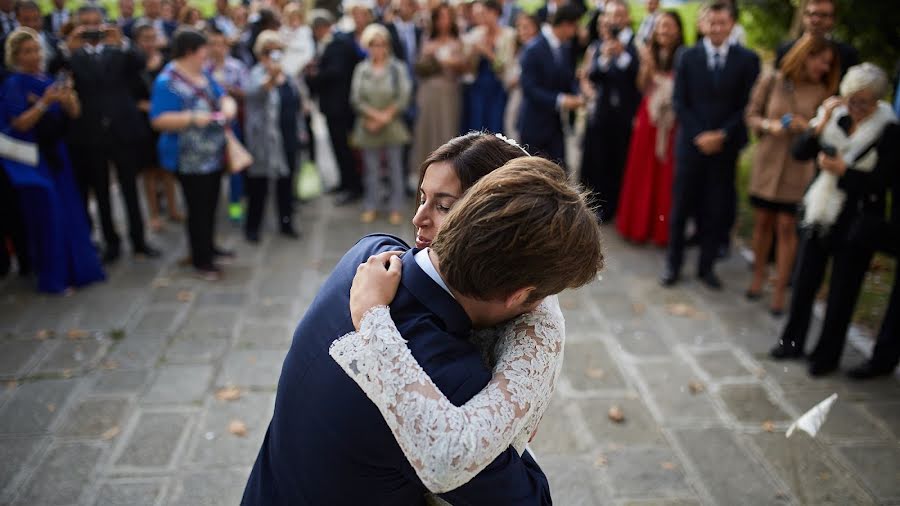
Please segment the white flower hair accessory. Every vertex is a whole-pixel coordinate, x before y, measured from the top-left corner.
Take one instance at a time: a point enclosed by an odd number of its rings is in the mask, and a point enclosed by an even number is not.
[[[524,152],[526,156],[531,156],[530,153],[521,146],[516,140],[509,138],[504,135],[500,133],[496,133],[495,136],[501,140],[513,146],[518,148]]]

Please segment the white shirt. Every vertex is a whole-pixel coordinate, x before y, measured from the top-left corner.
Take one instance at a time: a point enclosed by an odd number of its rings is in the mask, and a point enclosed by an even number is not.
[[[717,48],[713,46],[708,37],[703,37],[703,43],[706,50],[708,67],[710,70],[714,69],[715,63],[715,55],[718,54],[719,58],[720,69],[724,67],[727,60],[727,56],[729,51],[730,43],[727,41]]]
[[[432,262],[428,253],[431,248],[424,248],[414,255],[414,259],[421,269],[434,281],[449,294],[453,296],[449,289]]]
[[[660,15],[659,11],[649,14],[642,20],[637,33],[638,41],[640,43],[649,43],[653,33],[656,22]]]
[[[620,69],[626,69],[632,60],[632,56],[627,50],[623,50],[615,60],[616,66]],[[630,27],[625,27],[619,32],[618,39],[621,44],[626,48],[631,41],[634,34]],[[601,70],[608,70],[610,63],[610,59],[604,55],[598,55],[598,64]]]
[[[556,60],[558,64],[562,57],[561,52],[562,43],[555,35],[549,25],[544,25],[541,30],[542,35],[545,37],[549,44]],[[556,96],[556,109],[560,111],[563,97],[562,92]],[[547,4],[549,6],[554,4]]]
[[[404,50],[407,53],[404,56],[409,66],[415,64],[416,56],[418,50],[417,45],[415,25],[411,22],[406,22],[401,19],[397,19],[394,23],[396,29]]]

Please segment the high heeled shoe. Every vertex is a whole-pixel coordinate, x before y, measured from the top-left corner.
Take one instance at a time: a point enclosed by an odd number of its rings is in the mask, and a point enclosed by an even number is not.
[[[791,359],[795,359],[803,357],[804,353],[802,346],[795,341],[789,341],[779,340],[778,344],[770,350],[769,355],[774,359],[778,360]]]

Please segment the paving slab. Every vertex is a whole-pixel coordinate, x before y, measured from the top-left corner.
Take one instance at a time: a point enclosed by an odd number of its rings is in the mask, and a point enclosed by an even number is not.
[[[98,394],[131,394],[140,392],[146,384],[151,374],[149,369],[141,370],[105,370],[99,371],[95,376],[95,380],[92,388],[92,392]]]
[[[63,436],[94,438],[98,438],[112,431],[119,431],[130,402],[125,399],[87,399],[74,406],[65,416],[64,424],[57,434]]]
[[[0,411],[0,434],[32,434],[46,432],[62,410],[64,403],[76,386],[76,382],[64,380],[41,380],[22,384],[16,388],[10,400],[5,403]]]
[[[236,344],[238,347],[257,348],[267,348],[286,349],[290,348],[293,338],[294,329],[286,324],[244,322],[241,326],[238,332],[238,338]]]
[[[112,348],[100,364],[110,369],[142,369],[155,366],[162,354],[166,339],[163,335],[155,334],[143,334],[139,335],[129,335],[124,339],[113,344]]]
[[[216,506],[230,504],[239,504],[246,484],[247,476],[246,470],[235,470],[224,469],[212,471],[183,473],[174,485],[168,502],[169,506]]]
[[[593,399],[578,401],[578,405],[591,433],[597,442],[605,448],[626,445],[659,443],[663,441],[663,436],[658,425],[648,410],[639,399],[616,398],[612,399]],[[608,414],[613,407],[618,407],[624,418],[621,422],[613,421]]]
[[[274,393],[243,392],[238,400],[224,401],[213,398],[207,411],[194,434],[191,446],[193,449],[187,461],[206,467],[228,465],[241,465],[254,461],[263,440],[271,418],[274,405]],[[246,428],[246,434],[240,435],[232,434],[228,429],[233,420],[243,422]]]
[[[744,377],[754,375],[744,365],[731,350],[717,350],[713,351],[699,352],[695,354],[695,359],[707,375],[714,379],[719,379],[735,377]]]
[[[900,445],[893,443],[886,443],[843,447],[838,449],[839,453],[845,457],[867,488],[882,502],[900,502]]]
[[[851,400],[846,400],[840,396],[832,406],[824,423],[820,429],[819,435],[827,440],[868,439],[889,439],[891,435],[871,418],[862,406]],[[791,393],[786,395],[787,400],[793,404],[799,413],[804,413],[829,396],[830,392],[801,392]]]
[[[162,335],[167,334],[175,322],[176,318],[180,311],[175,309],[163,308],[154,308],[146,311],[129,331],[138,334],[158,334]]]
[[[132,431],[124,437],[120,443],[121,448],[117,452],[118,457],[114,460],[114,466],[125,472],[131,472],[143,470],[166,469],[174,464],[175,452],[191,418],[189,414],[182,412],[143,412],[139,417]]]
[[[541,467],[547,474],[554,503],[563,505],[582,506],[591,506],[604,503],[606,495],[599,491],[600,487],[596,484],[593,476],[597,472],[587,458],[576,459],[556,457],[543,457],[539,454],[537,458]]]
[[[601,343],[567,343],[566,347],[563,374],[574,389],[581,390],[619,390],[627,388],[625,380],[609,353],[605,344]]]
[[[32,372],[36,375],[52,373],[71,374],[92,368],[99,360],[107,345],[103,340],[93,339],[85,339],[81,340],[57,340],[54,346],[38,364]]]
[[[209,384],[213,374],[213,367],[209,365],[166,365],[158,369],[156,376],[141,399],[142,403],[167,403],[172,404],[198,402],[202,400],[209,388]]]
[[[646,447],[640,446],[612,450],[604,452],[606,464],[603,468],[607,476],[607,481],[617,496],[642,496],[661,497],[672,496],[676,497],[693,493],[686,481],[683,466],[671,450],[665,447]]]
[[[895,438],[900,439],[900,401],[896,402],[868,402],[861,404],[871,415],[891,432]]]
[[[720,387],[718,394],[726,405],[729,411],[739,422],[759,424],[766,422],[781,422],[788,421],[791,417],[778,405],[773,401],[768,393],[760,384],[743,384],[741,385],[727,385]]]
[[[165,482],[160,480],[153,481],[108,481],[101,484],[101,485],[93,506],[155,506],[159,500],[165,489]]]
[[[44,449],[49,443],[49,437],[43,436],[32,436],[30,437],[8,437],[0,438],[0,503],[6,504],[4,497],[12,495],[10,489],[13,481],[17,474],[27,469],[25,465],[33,456]]]
[[[27,506],[38,505],[46,506],[67,505],[77,502],[104,449],[98,444],[81,442],[61,443],[50,448],[32,475],[30,482],[26,485],[16,501],[17,505]]]
[[[229,347],[229,343],[226,339],[195,337],[176,337],[167,347],[163,356],[163,360],[167,363],[213,363],[219,360],[225,353]]]
[[[587,452],[591,447],[577,436],[575,427],[568,411],[577,408],[575,402],[570,400],[563,400],[558,393],[551,402],[544,414],[539,426],[537,434],[530,445],[535,451],[536,455],[542,456],[565,455],[573,455]]]
[[[207,310],[198,310],[192,311],[177,332],[177,337],[190,338],[214,338],[231,339],[235,323],[237,319],[237,311],[233,309],[209,309]]]
[[[285,355],[288,350],[279,350],[257,349],[248,350],[240,349],[231,352],[225,357],[222,370],[217,379],[215,385],[220,386],[233,385],[247,387],[254,387],[274,389],[277,385]]]
[[[690,391],[690,384],[699,381],[699,376],[693,372],[685,362],[679,359],[674,359],[663,363],[637,364],[636,369],[646,385],[648,395],[655,404],[662,418],[665,423],[686,423],[698,421],[715,423],[722,421],[710,398],[707,390],[695,393]]]
[[[28,369],[32,365],[39,359],[45,347],[45,342],[36,340],[9,340],[7,341],[0,341],[0,379],[5,379],[21,377]]]

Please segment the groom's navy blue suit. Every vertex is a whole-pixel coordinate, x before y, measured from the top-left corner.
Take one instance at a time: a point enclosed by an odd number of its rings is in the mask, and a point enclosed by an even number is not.
[[[426,490],[403,454],[377,408],[328,353],[329,346],[337,338],[353,330],[349,309],[349,290],[358,265],[372,255],[385,251],[410,249],[402,240],[386,235],[365,236],[338,263],[297,328],[280,376],[274,414],[243,496],[242,505],[422,505]],[[482,363],[479,351],[467,340],[472,323],[459,304],[418,266],[413,257],[416,249],[404,253],[401,285],[391,306],[391,314],[414,357],[453,404],[462,405],[486,385],[492,376]],[[527,452],[520,458],[514,449],[508,449],[474,479],[443,497],[454,504],[550,504],[549,487],[545,476]]]

